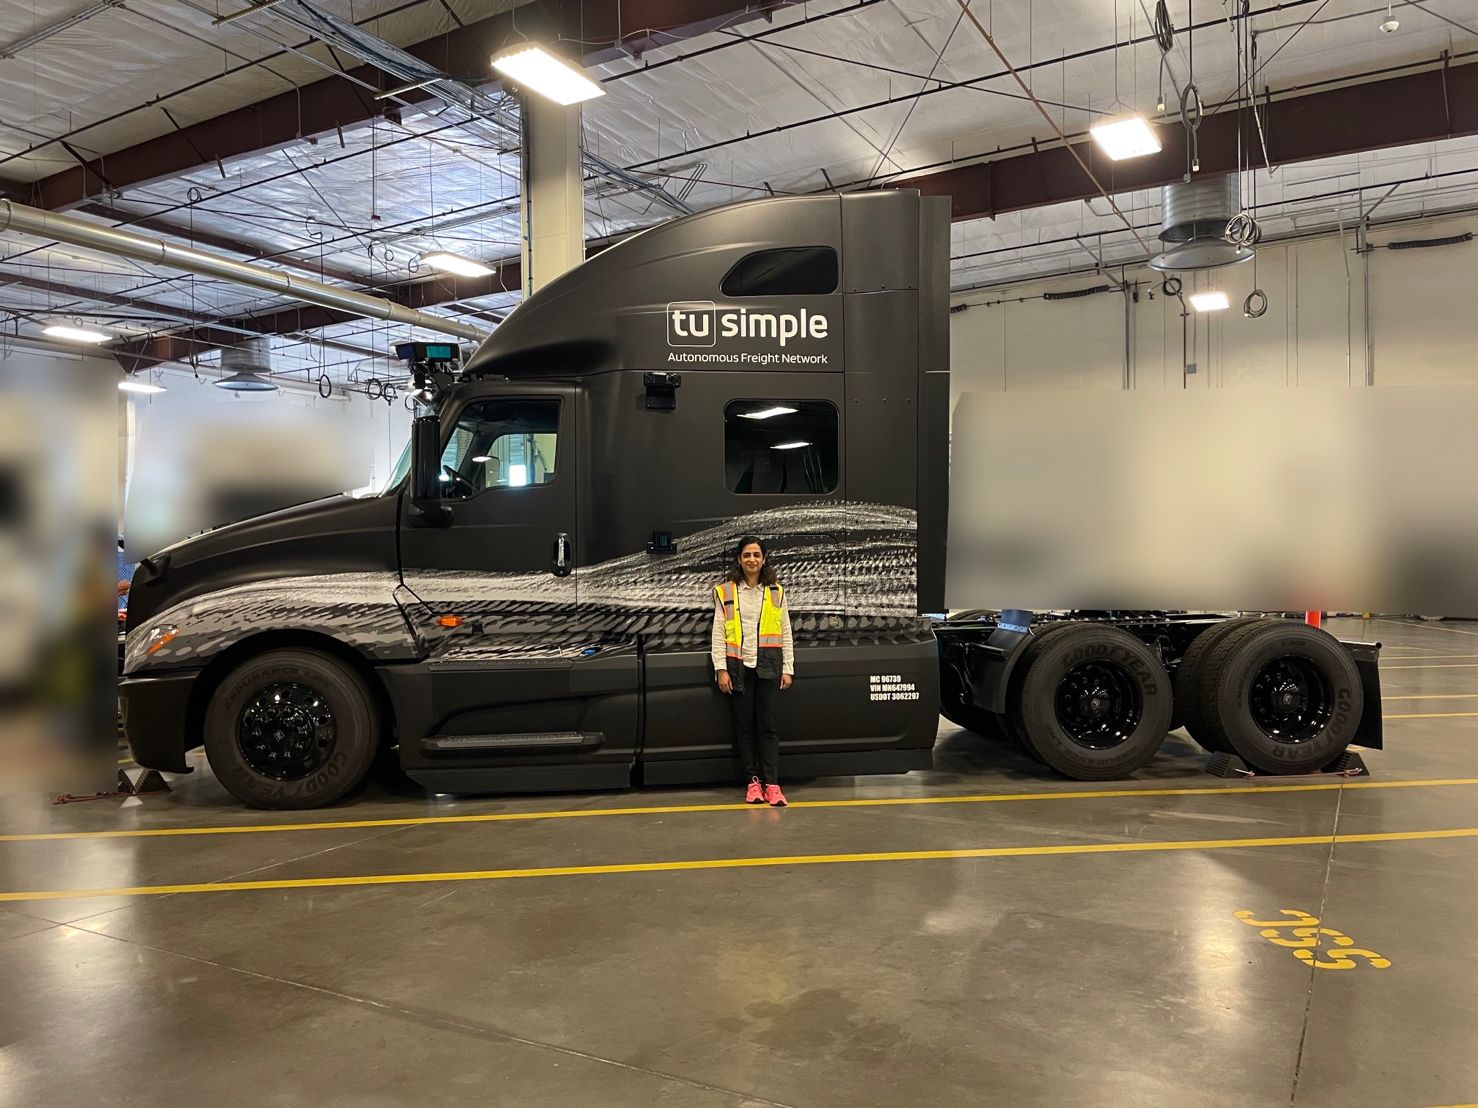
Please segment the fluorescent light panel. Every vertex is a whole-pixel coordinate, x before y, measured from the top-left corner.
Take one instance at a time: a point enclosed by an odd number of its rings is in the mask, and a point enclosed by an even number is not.
[[[1162,145],[1153,127],[1141,116],[1136,115],[1106,120],[1090,128],[1090,134],[1107,156],[1115,161],[1157,153],[1162,149]]]
[[[118,381],[118,387],[120,391],[144,394],[152,394],[167,391],[165,386],[150,383],[131,378]]]
[[[492,61],[493,68],[519,85],[566,106],[604,95],[604,90],[578,70],[539,46],[525,46],[494,57]]]
[[[781,450],[787,450],[801,448],[812,445],[810,441],[791,441],[793,442],[782,443],[773,445],[770,449]]]
[[[450,252],[436,251],[423,254],[420,258],[421,262],[439,270],[467,277],[490,276],[495,270],[474,260]]]
[[[785,406],[775,406],[752,412],[740,413],[741,418],[756,419],[766,419],[782,415],[796,413],[797,409]]]
[[[49,325],[43,328],[43,334],[55,338],[71,341],[90,343],[101,343],[110,341],[113,336],[99,331],[63,325]]]
[[[1191,294],[1189,298],[1191,304],[1197,311],[1204,312],[1228,309],[1229,299],[1225,292],[1217,290],[1210,290],[1203,292]]]

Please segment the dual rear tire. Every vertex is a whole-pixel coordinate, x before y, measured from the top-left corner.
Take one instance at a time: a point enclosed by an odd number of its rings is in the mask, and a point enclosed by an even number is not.
[[[1046,627],[1028,646],[1011,684],[1008,714],[1011,730],[1035,759],[1076,780],[1105,780],[1126,776],[1150,762],[1166,737],[1174,705],[1169,678],[1157,655],[1135,637],[1115,627],[1085,623],[1063,623]]]
[[[1317,771],[1333,762],[1355,738],[1364,710],[1363,687],[1355,661],[1334,637],[1319,629],[1286,619],[1254,619],[1207,631],[1201,638],[1219,632],[1193,659],[1189,650],[1182,668],[1180,687],[1191,733],[1208,750],[1237,754],[1251,768],[1263,774],[1297,774]]]
[[[1179,666],[1174,685],[1155,651],[1127,632],[1111,626],[1066,621],[1047,626],[1032,637],[1012,677],[1004,726],[992,715],[993,728],[1016,738],[1032,757],[1071,778],[1090,781],[1125,777],[1152,760],[1178,715],[1194,739],[1209,751],[1235,753],[1253,770],[1267,775],[1315,772],[1334,761],[1355,738],[1364,709],[1362,684],[1356,664],[1342,645],[1325,631],[1287,620],[1245,617],[1218,623],[1193,640]],[[966,723],[955,708],[956,721],[973,730],[989,733],[981,724]]]

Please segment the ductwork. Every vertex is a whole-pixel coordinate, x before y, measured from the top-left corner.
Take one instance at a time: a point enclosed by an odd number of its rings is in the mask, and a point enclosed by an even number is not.
[[[1151,267],[1163,271],[1182,271],[1214,268],[1249,260],[1255,251],[1227,240],[1227,225],[1240,210],[1240,183],[1237,173],[1170,183],[1162,188],[1162,228],[1158,237],[1170,246],[1150,261]]]
[[[115,228],[105,227],[70,216],[0,199],[0,232],[14,231],[264,290],[285,297],[344,311],[356,317],[378,319],[479,342],[488,334],[473,326],[402,306],[385,299],[320,283],[310,279],[230,259]]]

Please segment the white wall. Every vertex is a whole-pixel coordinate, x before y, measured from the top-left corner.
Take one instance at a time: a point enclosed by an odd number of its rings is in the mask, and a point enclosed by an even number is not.
[[[1255,278],[1268,297],[1268,311],[1258,319],[1245,319],[1240,304],[1253,287],[1254,263],[1185,277],[1185,291],[1214,286],[1227,292],[1233,304],[1227,311],[1191,316],[1185,322],[1185,360],[1198,368],[1186,381],[1187,388],[1364,385],[1369,360],[1375,385],[1478,383],[1478,242],[1398,252],[1381,248],[1388,242],[1478,232],[1478,215],[1376,227],[1369,238],[1374,251],[1357,255],[1353,232],[1259,247]],[[1113,291],[1078,300],[1043,301],[1040,293],[1090,287],[1103,281],[1088,274],[954,295],[952,304],[969,306],[951,316],[953,392],[1003,389],[1123,389],[1126,328],[1129,341],[1128,381],[1136,389],[1181,388],[1182,324],[1179,301],[1159,294],[1161,276],[1146,267],[1127,271],[1127,280],[1140,282],[1140,299],[1125,311],[1125,297]],[[1368,264],[1370,293],[1367,330],[1365,268]]]
[[[203,403],[211,406],[274,405],[279,407],[308,408],[343,418],[343,429],[363,448],[366,457],[356,472],[362,472],[361,487],[379,489],[390,475],[409,434],[410,415],[400,398],[390,405],[381,400],[371,401],[361,393],[324,399],[313,390],[282,389],[275,393],[261,394],[230,393],[213,386],[214,376],[196,378],[190,371],[165,368],[149,374],[149,381],[166,386],[165,393],[127,395],[131,412],[128,434],[132,435],[141,417],[150,411],[162,409],[166,414],[178,410],[181,418],[188,418],[188,411]]]

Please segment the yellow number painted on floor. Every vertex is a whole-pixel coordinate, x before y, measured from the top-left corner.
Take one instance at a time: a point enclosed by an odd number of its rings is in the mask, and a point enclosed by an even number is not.
[[[1261,920],[1255,910],[1239,910],[1232,913],[1235,919],[1250,926],[1259,927],[1259,935],[1278,947],[1291,948],[1294,956],[1306,964],[1319,969],[1347,970],[1366,965],[1375,969],[1389,968],[1392,964],[1390,960],[1372,951],[1353,947],[1355,940],[1338,930],[1321,926],[1319,919],[1300,909],[1281,909],[1278,914],[1287,918],[1279,920]]]
[[[1293,929],[1294,939],[1280,938],[1276,929],[1263,930],[1260,934],[1276,945],[1294,948],[1315,948],[1320,944],[1319,935],[1330,936],[1335,946],[1353,946],[1354,940],[1338,931],[1326,928],[1303,927]]]
[[[1267,928],[1302,926],[1316,926],[1320,923],[1318,919],[1300,910],[1280,910],[1280,914],[1295,918],[1280,920],[1258,920],[1253,917],[1257,914],[1251,910],[1241,910],[1233,913],[1234,917],[1242,922],[1254,927]]]
[[[1356,968],[1360,964],[1352,959],[1357,956],[1368,959],[1371,967],[1377,969],[1388,968],[1392,963],[1387,959],[1371,951],[1360,949],[1340,949],[1327,952],[1335,957],[1333,961],[1320,960],[1315,953],[1300,949],[1293,952],[1296,957],[1315,968],[1343,970]]]

